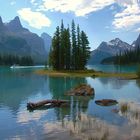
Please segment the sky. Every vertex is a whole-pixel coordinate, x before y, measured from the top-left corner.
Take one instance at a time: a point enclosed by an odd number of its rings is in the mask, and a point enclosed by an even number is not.
[[[57,26],[61,24],[61,20],[62,18],[66,27],[70,24],[71,26],[71,22],[74,18],[76,24],[79,24],[81,29],[85,31],[89,39],[91,50],[96,49],[102,41],[109,41],[115,38],[119,38],[124,41],[130,44],[135,40],[136,40],[140,32],[140,0],[0,0],[1,4],[0,5],[0,15],[2,18],[3,22],[8,22],[14,18],[15,16],[19,16],[22,24],[25,28],[27,28],[32,32],[36,33],[39,35],[44,32],[48,33],[49,35],[53,36],[54,33]]]

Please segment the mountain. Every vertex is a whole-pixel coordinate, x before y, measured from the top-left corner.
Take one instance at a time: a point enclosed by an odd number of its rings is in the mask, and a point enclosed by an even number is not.
[[[8,23],[7,22],[6,27],[12,32],[19,32],[24,30],[24,29],[21,24],[20,20],[18,16],[15,17],[15,18]]]
[[[133,49],[137,49],[135,48],[140,47],[140,33],[138,37],[132,44]]]
[[[6,30],[5,26],[4,26],[1,16],[0,19],[0,32],[2,32]]]
[[[46,52],[44,43],[43,39],[36,34],[31,32],[27,29],[22,26],[20,20],[18,16],[15,17],[15,18],[8,23],[3,24],[1,17],[0,20],[0,31],[4,31],[2,32],[0,32],[0,52],[3,54],[9,54],[21,56],[26,56],[30,55],[36,63],[44,63],[46,60],[47,56],[47,52]]]
[[[50,49],[52,41],[52,40],[51,36],[46,33],[42,33],[41,36],[41,37],[44,41],[45,47],[47,54],[48,57]]]
[[[91,52],[91,57],[89,61],[88,60],[88,64],[101,63],[102,60],[108,57],[110,57],[114,56],[118,53],[122,52],[122,53],[126,50],[130,49],[132,46],[125,42],[124,42],[118,38],[116,38],[108,42],[102,42],[99,46],[98,48]]]

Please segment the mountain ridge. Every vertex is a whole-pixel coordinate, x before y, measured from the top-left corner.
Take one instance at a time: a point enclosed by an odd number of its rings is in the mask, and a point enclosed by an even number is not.
[[[98,46],[99,47],[91,52],[91,56],[88,62],[88,64],[93,64],[97,63],[95,64],[101,63],[102,60],[108,57],[111,57],[116,55],[116,54],[121,52],[122,53],[126,50],[131,49],[132,47],[131,45],[123,41],[118,38],[114,38],[116,39],[113,39],[108,42],[103,41],[103,42]]]
[[[35,63],[43,63],[46,61],[47,57],[47,53],[45,49],[45,43],[43,39],[39,36],[37,34],[33,33],[27,29],[23,27],[18,16],[17,16],[8,23],[3,23],[1,16],[0,19],[0,47],[1,53],[5,54],[9,54],[21,56],[29,55],[34,59]]]

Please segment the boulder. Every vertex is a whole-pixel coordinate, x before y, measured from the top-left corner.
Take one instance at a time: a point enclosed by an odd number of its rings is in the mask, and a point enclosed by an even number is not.
[[[100,100],[97,100],[94,102],[98,105],[103,106],[110,106],[118,104],[119,103],[115,100],[111,99],[104,99]]]
[[[72,89],[66,93],[68,94],[66,95],[75,96],[93,96],[95,93],[94,88],[93,88],[89,85],[83,84],[81,84],[79,85],[73,89]]]

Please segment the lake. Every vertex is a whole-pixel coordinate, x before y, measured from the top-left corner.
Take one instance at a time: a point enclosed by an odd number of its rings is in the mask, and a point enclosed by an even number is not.
[[[74,140],[108,140],[106,139],[115,140],[136,140],[140,139],[140,80],[121,80],[117,78],[81,78],[57,77],[41,76],[34,74],[34,69],[12,69],[4,67],[0,67],[0,133],[0,140],[31,140],[29,139],[38,140],[63,140],[67,139]],[[65,99],[70,101],[70,106],[61,108],[41,109],[30,111],[26,109],[27,102],[31,101],[34,102],[43,100],[45,99]],[[65,93],[72,88],[82,83],[90,84],[95,90],[95,97],[74,97],[66,96]],[[116,105],[106,107],[95,104],[95,100],[101,99],[105,99],[108,98],[118,100],[118,104]]]
[[[136,72],[139,66],[137,65],[113,65],[109,64],[111,65],[107,64],[109,65],[96,64],[94,65],[87,65],[87,68],[90,69],[95,69],[96,71],[111,72],[115,72],[119,73],[128,72],[129,73]]]

